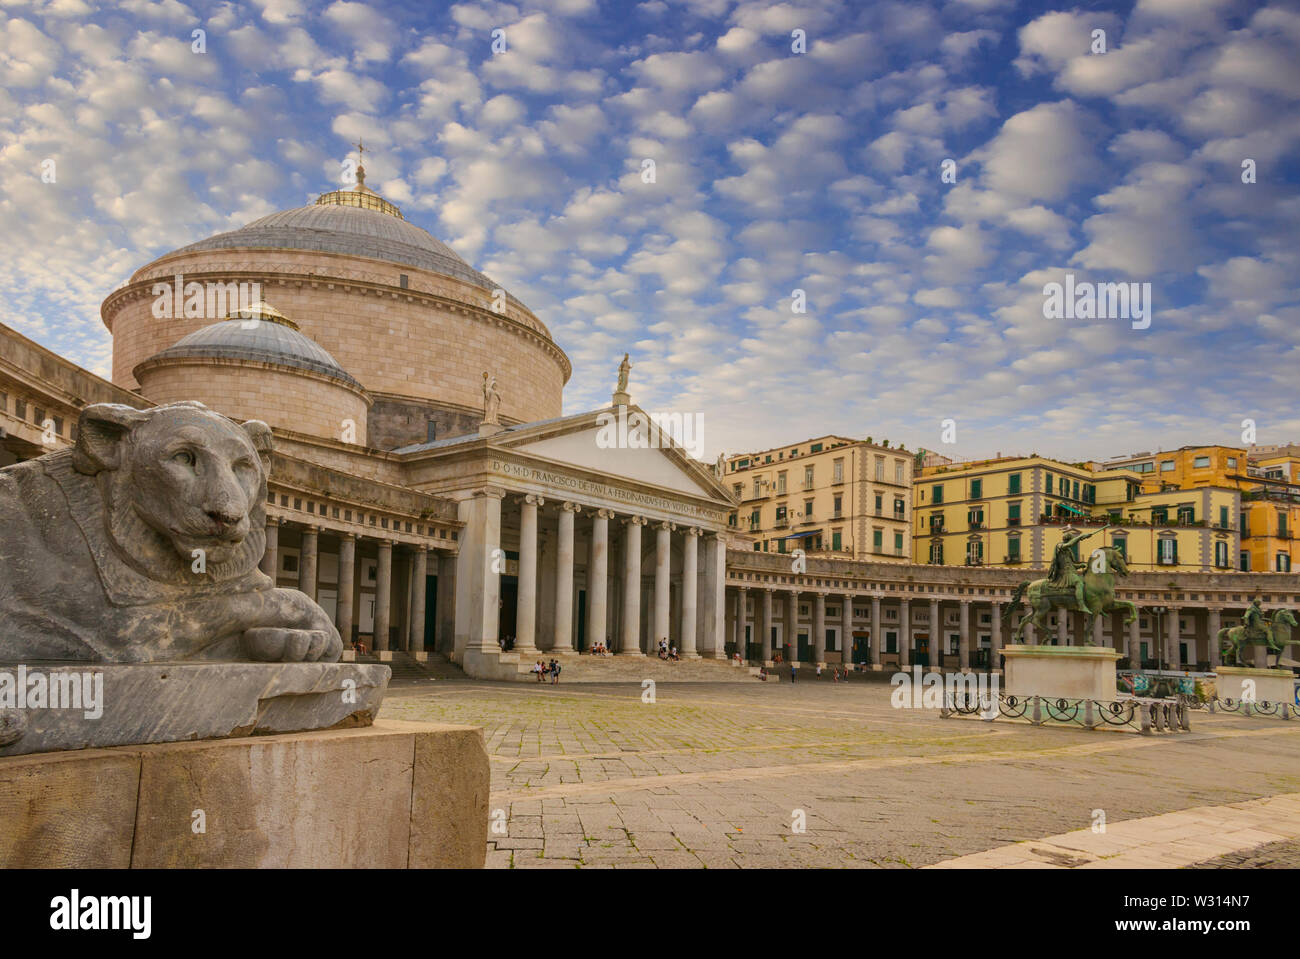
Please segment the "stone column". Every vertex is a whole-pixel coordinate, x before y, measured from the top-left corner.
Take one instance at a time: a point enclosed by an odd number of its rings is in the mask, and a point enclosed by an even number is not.
[[[787,647],[792,648],[797,656],[799,591],[795,590],[787,593],[786,601],[785,630]]]
[[[826,648],[825,602],[826,596],[821,591],[814,593],[813,622],[813,663],[824,663]]]
[[[773,660],[772,639],[773,609],[773,590],[765,587],[762,591],[760,628],[761,632],[761,659],[765,662]]]
[[[607,644],[607,609],[609,536],[608,521],[613,515],[612,510],[600,509],[594,513],[588,574],[587,635],[587,646],[589,650],[598,643]]]
[[[870,664],[874,667],[880,667],[884,639],[882,630],[881,601],[881,596],[872,596],[871,621],[869,644],[870,648]]]
[[[680,655],[683,659],[699,658],[696,646],[697,606],[697,595],[699,578],[698,561],[698,549],[702,532],[699,528],[691,527],[686,530],[683,539],[682,596],[681,606]]]
[[[989,671],[1000,669],[1000,654],[1002,646],[1003,632],[1001,617],[1001,604],[994,601],[991,605],[991,628],[989,662]]]
[[[911,641],[911,628],[909,604],[909,600],[900,597],[899,619],[900,623],[899,644],[900,665],[905,668],[912,663]]]
[[[641,551],[640,540],[640,528],[647,523],[645,517],[633,516],[625,520],[622,616],[619,655],[643,655],[640,646]]]
[[[428,550],[422,545],[416,545],[412,565],[412,579],[411,583],[412,597],[408,649],[413,653],[425,652],[426,592],[427,564]]]
[[[458,503],[458,516],[465,525],[456,562],[455,585],[455,638],[454,655],[473,676],[481,658],[499,655],[500,562],[501,501],[505,494],[500,488],[486,487],[474,491]]]
[[[266,544],[264,554],[260,566],[261,570],[275,581],[278,573],[278,538],[280,522],[277,518],[267,516],[265,527]]]
[[[1070,645],[1072,642],[1072,636],[1068,624],[1071,614],[1068,610],[1062,609],[1057,609],[1057,641],[1058,645]]]
[[[356,536],[351,533],[342,533],[340,541],[338,576],[338,598],[336,624],[345,647],[351,646],[352,641],[352,631],[354,623],[355,558]]]
[[[1179,618],[1180,608],[1170,607],[1166,615],[1168,620],[1167,633],[1168,648],[1166,658],[1171,668],[1178,669],[1182,665],[1179,653],[1179,641],[1180,637]]]
[[[1096,646],[1104,646],[1103,628],[1105,615],[1099,613],[1093,620],[1091,641]]]
[[[748,661],[748,650],[746,640],[747,617],[748,613],[747,608],[747,587],[737,587],[736,641],[736,651],[740,654],[742,661]]]
[[[575,514],[580,511],[580,505],[570,502],[564,502],[559,512],[555,616],[555,633],[552,652],[573,652],[573,593],[574,571],[574,532]]]
[[[1208,620],[1207,624],[1209,649],[1208,654],[1211,667],[1216,669],[1221,663],[1221,652],[1218,639],[1218,633],[1221,626],[1221,608],[1213,607],[1208,610]]]
[[[520,532],[515,644],[515,649],[524,659],[535,659],[536,645],[538,530],[538,508],[544,504],[543,498],[535,495],[525,495],[520,502]]]
[[[1128,652],[1131,668],[1139,670],[1141,663],[1140,622],[1140,614],[1135,616],[1128,626]]]
[[[971,602],[967,600],[959,600],[959,667],[964,671],[970,668],[970,629],[969,618]]]
[[[379,540],[378,553],[375,617],[374,615],[374,650],[385,651],[389,650],[389,634],[391,599],[392,559],[393,542],[386,540]]]
[[[307,526],[302,529],[299,568],[299,590],[313,600],[317,597],[318,535],[318,526]]]
[[[725,659],[726,626],[725,571],[725,541],[721,535],[715,534],[704,539],[704,593],[702,597],[702,621],[704,633],[697,641],[697,647],[713,659]]]
[[[654,612],[652,642],[654,651],[657,651],[660,640],[668,640],[671,647],[670,623],[671,533],[675,527],[669,522],[656,523],[656,559],[654,583]]]
[[[842,615],[840,645],[841,659],[842,663],[852,663],[853,641],[854,596],[850,594],[845,594],[842,609]]]
[[[938,600],[932,599],[928,602],[930,625],[930,643],[929,656],[931,668],[942,668],[943,662],[943,634]]]

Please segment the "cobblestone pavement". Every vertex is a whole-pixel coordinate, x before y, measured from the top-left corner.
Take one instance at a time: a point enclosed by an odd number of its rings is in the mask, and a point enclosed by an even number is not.
[[[831,683],[825,680],[775,684],[658,684],[654,703],[644,702],[640,684],[548,686],[452,681],[390,692],[381,717],[482,725],[492,765],[491,810],[508,832],[489,836],[488,866],[518,868],[633,867],[917,867],[1026,840],[1087,828],[1100,808],[1110,822],[1300,791],[1300,723],[1195,712],[1192,732],[1157,736],[940,717],[934,710],[891,709],[887,682]]]
[[[1252,869],[1256,868],[1277,869],[1300,869],[1300,840],[1287,840],[1268,844],[1249,850],[1241,851],[1201,862],[1189,868],[1231,868]]]

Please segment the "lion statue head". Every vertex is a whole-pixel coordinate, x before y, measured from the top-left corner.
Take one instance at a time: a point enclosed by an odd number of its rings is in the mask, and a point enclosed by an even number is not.
[[[128,562],[154,579],[170,580],[200,572],[217,581],[244,574],[257,567],[265,548],[265,505],[272,433],[261,420],[238,424],[197,402],[183,402],[142,410],[111,404],[88,405],[80,414],[72,464],[76,472],[96,478],[105,499],[105,528],[115,549]]]

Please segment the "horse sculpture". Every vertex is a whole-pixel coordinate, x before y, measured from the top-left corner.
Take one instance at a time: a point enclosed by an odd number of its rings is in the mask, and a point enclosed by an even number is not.
[[[1117,599],[1115,595],[1116,576],[1127,576],[1129,572],[1122,551],[1114,545],[1100,548],[1094,552],[1082,577],[1085,602],[1088,607],[1084,633],[1084,645],[1092,646],[1092,626],[1096,615],[1126,610],[1125,626],[1132,623],[1137,615],[1137,606],[1131,602]],[[1037,631],[1046,630],[1048,616],[1053,608],[1078,611],[1077,595],[1073,588],[1061,588],[1052,585],[1049,578],[1020,582],[1003,614],[1004,620],[1008,620],[1012,612],[1020,607],[1022,600],[1033,610],[1033,615],[1022,620],[1012,637],[1013,643],[1024,644],[1023,634],[1028,623],[1032,621]]]
[[[1245,646],[1262,646],[1277,655],[1276,667],[1281,665],[1282,654],[1286,647],[1296,641],[1291,638],[1291,627],[1295,627],[1299,624],[1291,610],[1279,609],[1274,611],[1270,622],[1264,630],[1264,635],[1247,635],[1246,627],[1240,626],[1220,629],[1217,634],[1225,664],[1241,666],[1241,649]],[[1267,663],[1267,651],[1265,657]]]

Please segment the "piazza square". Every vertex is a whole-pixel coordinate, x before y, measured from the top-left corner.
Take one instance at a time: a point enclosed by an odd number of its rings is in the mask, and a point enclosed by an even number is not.
[[[591,882],[590,870],[671,870],[662,911],[736,892],[767,905],[772,870],[791,870],[839,918],[845,869],[895,869],[861,887],[864,919],[933,926],[955,947],[1182,946],[1189,935],[1230,950],[1289,935],[1284,873],[1300,867],[1300,294],[1297,283],[1300,14],[1273,0],[1024,5],[998,0],[491,0],[409,5],[372,0],[18,0],[0,12],[0,201],[7,212],[0,303],[0,879],[20,937],[187,943],[222,908],[212,943],[374,948],[399,904],[515,900],[497,870],[561,870],[603,923],[629,889]],[[1002,869],[1053,870],[1043,890],[1003,881]]]

